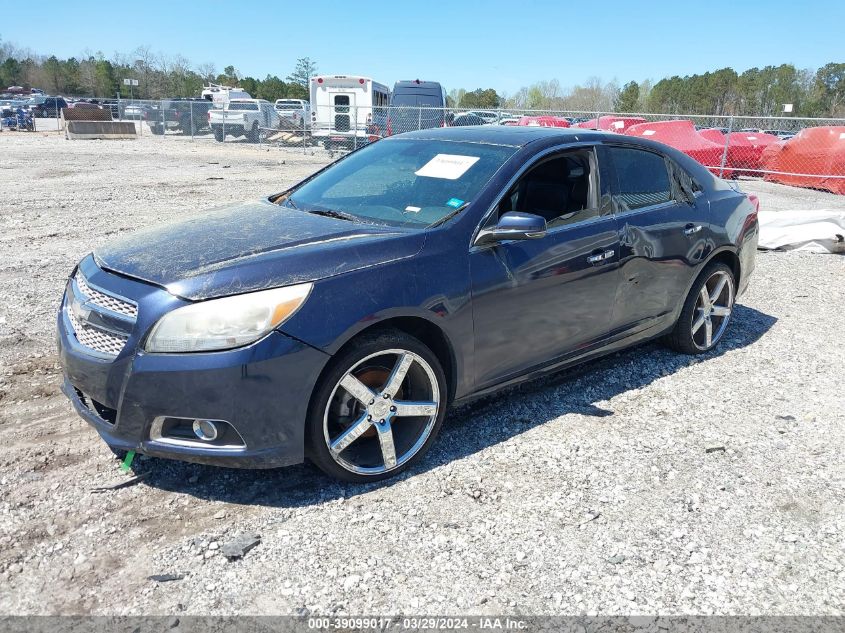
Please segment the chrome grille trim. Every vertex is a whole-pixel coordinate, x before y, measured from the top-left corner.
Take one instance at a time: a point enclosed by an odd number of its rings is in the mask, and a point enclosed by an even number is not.
[[[129,337],[121,336],[92,327],[86,327],[80,324],[71,310],[67,309],[65,312],[70,322],[74,334],[81,345],[102,354],[110,356],[117,356],[124,347]]]
[[[138,310],[137,305],[127,300],[123,299],[107,294],[88,285],[87,281],[81,273],[77,272],[74,279],[78,289],[86,298],[90,303],[104,309],[133,319],[137,318]]]

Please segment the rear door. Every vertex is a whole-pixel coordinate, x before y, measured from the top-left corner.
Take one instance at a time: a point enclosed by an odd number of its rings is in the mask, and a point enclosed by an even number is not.
[[[612,169],[613,207],[619,229],[620,265],[620,280],[613,320],[613,330],[634,333],[665,322],[684,299],[692,279],[698,272],[708,250],[709,227],[708,220],[708,203],[705,197],[695,193],[697,187],[690,177],[671,159],[655,151],[641,147],[619,144],[605,146],[599,151]]]
[[[332,130],[339,132],[348,132],[351,128],[351,118],[354,107],[354,93],[332,93],[331,97],[332,115]]]

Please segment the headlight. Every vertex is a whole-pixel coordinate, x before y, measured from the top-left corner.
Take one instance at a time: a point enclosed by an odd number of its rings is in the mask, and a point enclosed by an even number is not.
[[[193,352],[229,349],[249,344],[264,336],[294,314],[307,298],[314,284],[306,283],[287,287],[250,293],[206,301],[179,308],[163,316],[154,326],[144,348],[149,352]]]

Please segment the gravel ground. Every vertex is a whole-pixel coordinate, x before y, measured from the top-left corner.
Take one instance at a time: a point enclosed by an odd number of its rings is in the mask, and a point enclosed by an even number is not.
[[[239,471],[142,458],[134,466],[147,479],[131,487],[94,495],[91,488],[126,481],[111,453],[61,396],[53,341],[54,313],[67,272],[90,249],[123,233],[212,206],[277,191],[325,163],[325,156],[247,146],[144,137],[134,142],[68,142],[51,135],[2,133],[0,137],[0,168],[4,181],[0,215],[0,456],[0,613],[83,614],[491,613],[500,614],[845,614],[845,492],[842,370],[845,354],[837,339],[845,309],[845,259],[834,256],[761,252],[752,284],[719,351],[696,359],[678,356],[653,343],[452,411],[432,453],[410,473],[384,485],[361,486],[332,484],[309,465],[271,471]],[[838,197],[747,180],[742,185],[775,209],[842,203]],[[229,562],[221,553],[228,541],[253,531],[262,541],[241,560]],[[182,578],[162,584],[148,576],[171,573]]]

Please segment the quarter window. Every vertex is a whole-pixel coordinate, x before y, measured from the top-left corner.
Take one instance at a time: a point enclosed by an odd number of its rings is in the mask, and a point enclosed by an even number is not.
[[[622,212],[670,202],[673,198],[672,189],[664,157],[653,152],[631,148],[608,147],[617,177],[618,190],[614,195],[618,210]]]

